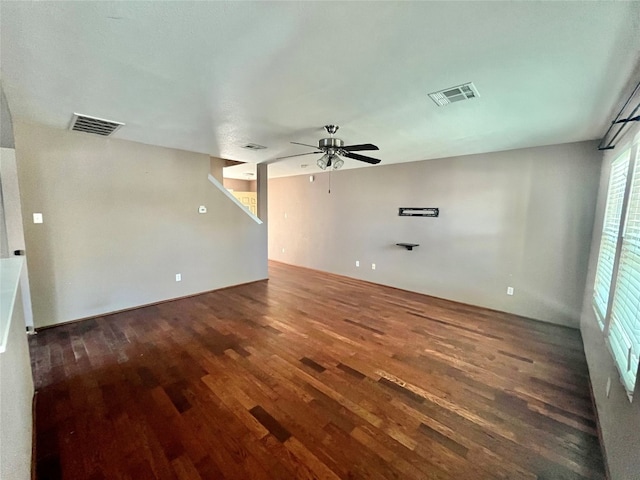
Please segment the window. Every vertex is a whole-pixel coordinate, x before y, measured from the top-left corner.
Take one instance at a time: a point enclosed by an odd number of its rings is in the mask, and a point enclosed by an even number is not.
[[[640,163],[636,152],[636,157],[623,233],[618,272],[613,301],[609,330],[609,340],[613,355],[620,369],[623,382],[629,392],[633,392],[635,385],[640,353]]]
[[[610,176],[600,249],[596,273],[594,296],[594,309],[602,329],[604,329],[605,321],[608,305],[619,236],[624,196],[626,188],[629,163],[630,150],[627,150],[613,162]]]
[[[609,182],[602,235],[595,280],[593,303],[596,316],[607,337],[608,343],[622,380],[630,399],[635,387],[640,355],[640,152],[638,147],[640,135],[632,148],[623,152],[612,164]]]

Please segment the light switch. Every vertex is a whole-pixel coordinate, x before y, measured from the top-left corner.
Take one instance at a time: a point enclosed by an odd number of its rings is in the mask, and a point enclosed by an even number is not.
[[[43,223],[43,214],[41,213],[34,213],[33,216],[33,222],[36,224]]]
[[[199,206],[198,213],[202,214],[207,213],[207,209],[206,206]]]

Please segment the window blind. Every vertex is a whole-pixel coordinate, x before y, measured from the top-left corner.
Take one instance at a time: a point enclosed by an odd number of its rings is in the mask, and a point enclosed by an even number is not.
[[[634,390],[640,355],[640,160],[639,152],[636,157],[624,227],[620,258],[611,313],[609,331],[609,343],[616,363],[620,371],[622,380],[629,394]]]
[[[596,271],[593,300],[595,313],[601,327],[603,330],[607,312],[618,240],[621,218],[629,165],[630,150],[626,150],[613,162],[611,170],[605,211],[602,235]]]

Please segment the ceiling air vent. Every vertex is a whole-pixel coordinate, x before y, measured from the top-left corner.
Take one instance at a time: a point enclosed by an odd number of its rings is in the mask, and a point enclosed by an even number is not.
[[[473,83],[467,83],[465,84],[449,88],[436,92],[430,93],[429,96],[438,106],[444,106],[454,102],[480,97],[477,89]]]
[[[77,131],[105,136],[109,136],[125,124],[124,123],[107,120],[82,114],[74,113],[71,124],[70,130]]]
[[[255,150],[266,149],[267,147],[260,145],[252,143],[248,143],[248,144],[242,146],[242,148],[250,149],[251,150]]]

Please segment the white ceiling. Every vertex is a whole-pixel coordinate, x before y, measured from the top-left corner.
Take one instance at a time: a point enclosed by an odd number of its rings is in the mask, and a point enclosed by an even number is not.
[[[67,129],[73,111],[127,123],[113,136],[145,143],[206,153],[219,157],[255,163],[310,150],[289,144],[290,140],[314,144],[325,135],[322,126],[331,122],[340,125],[339,137],[349,144],[372,142],[381,148],[375,153],[386,164],[600,138],[638,61],[640,48],[640,2],[126,2],[1,2],[1,65],[2,83],[14,118]],[[473,80],[482,97],[437,108],[427,93]],[[317,171],[314,154],[271,164],[270,177]],[[253,151],[240,148],[247,141],[267,146],[267,150]],[[347,158],[344,167],[366,166]],[[235,177],[244,178],[243,167],[235,167]]]

